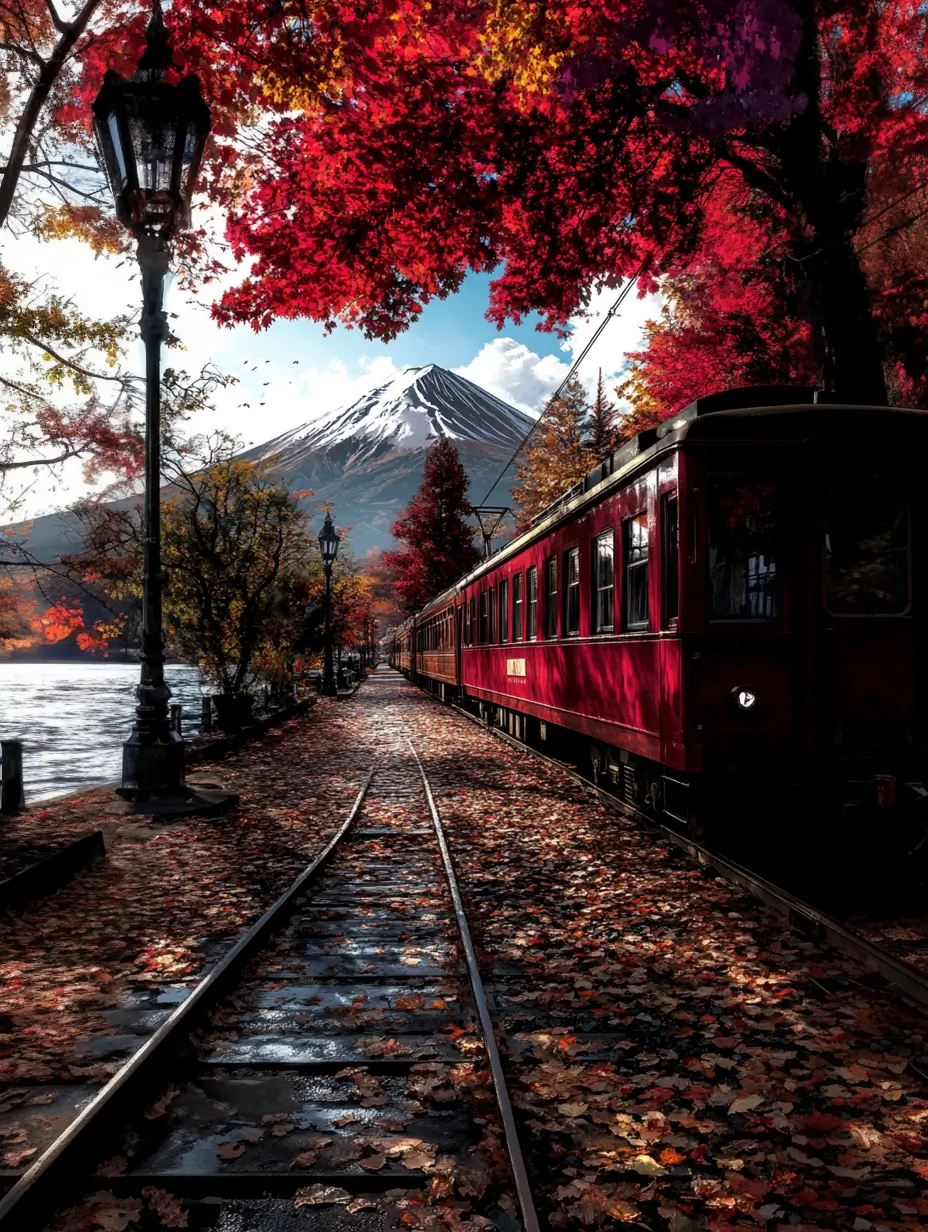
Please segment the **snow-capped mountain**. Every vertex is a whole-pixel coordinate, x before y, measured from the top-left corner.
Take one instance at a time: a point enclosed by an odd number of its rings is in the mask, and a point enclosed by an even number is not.
[[[273,459],[273,468],[295,489],[313,491],[307,505],[330,501],[337,524],[352,527],[348,542],[359,557],[372,547],[391,547],[390,525],[418,488],[428,447],[442,435],[455,442],[470,480],[469,497],[475,502],[481,501],[533,424],[529,417],[466,379],[436,365],[406,368],[347,406],[324,413],[294,429],[247,451],[245,458]],[[508,471],[492,494],[493,503],[508,503],[513,475]]]
[[[403,368],[388,381],[376,387],[351,404],[326,413],[250,451],[249,456],[280,455],[281,461],[296,462],[301,455],[320,452],[337,456],[345,464],[360,464],[390,451],[411,451],[429,447],[440,435],[461,442],[510,448],[522,438],[532,424],[527,416],[465,378],[436,365]]]
[[[390,525],[419,487],[427,448],[441,435],[454,440],[470,480],[469,496],[475,503],[482,500],[533,423],[530,418],[473,383],[436,365],[407,368],[349,405],[321,415],[243,454],[247,459],[273,458],[273,469],[295,490],[313,492],[305,504],[313,513],[318,502],[331,503],[337,525],[351,528],[349,544],[358,557],[373,547],[391,547]],[[40,559],[52,561],[60,552],[76,550],[80,530],[72,514],[61,513],[35,519],[29,536],[30,548]],[[505,504],[510,500],[511,472],[506,473],[493,492],[492,503]]]

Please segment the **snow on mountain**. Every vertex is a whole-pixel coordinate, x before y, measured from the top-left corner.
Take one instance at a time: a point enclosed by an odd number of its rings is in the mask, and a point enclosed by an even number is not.
[[[392,451],[412,451],[428,447],[438,437],[501,448],[513,447],[525,434],[532,424],[531,418],[464,378],[436,365],[403,368],[387,382],[369,391],[349,406],[336,408],[250,451],[248,457],[279,455],[281,462],[295,463],[304,454],[323,452],[353,466]]]

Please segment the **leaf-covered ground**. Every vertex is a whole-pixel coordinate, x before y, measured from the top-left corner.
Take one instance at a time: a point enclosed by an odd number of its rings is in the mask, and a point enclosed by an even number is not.
[[[494,738],[405,684],[392,692],[390,723],[406,723],[433,781],[460,872],[508,1056],[508,1070],[546,1227],[575,1229],[633,1224],[659,1232],[793,1232],[897,1232],[928,1222],[928,1066],[924,1019],[850,960],[789,931],[783,921],[725,882],[707,880],[686,858],[603,809],[565,776]],[[14,1031],[6,1041],[6,1077],[97,1074],[73,1049],[79,1035],[100,1028],[99,1010],[136,985],[190,981],[210,951],[241,931],[343,817],[349,790],[373,759],[383,721],[374,689],[293,725],[216,772],[243,793],[243,807],[230,819],[125,835],[106,860],[48,903],[17,919],[2,939],[4,995]],[[445,1221],[444,1207],[407,1209],[403,1220]]]
[[[723,881],[709,881],[681,856],[602,808],[559,772],[488,736],[466,720],[423,699],[411,720],[442,810],[498,998],[501,1023],[515,1054],[510,1073],[550,1226],[574,1228],[631,1222],[678,1232],[712,1229],[915,1229],[928,1221],[928,1059],[925,1018],[884,991],[855,963],[786,929],[782,920]]]
[[[189,983],[283,890],[344,819],[360,779],[373,758],[376,720],[361,703],[323,701],[305,718],[293,720],[216,766],[197,766],[196,777],[221,782],[241,795],[240,805],[226,817],[161,824],[124,816],[107,788],[44,805],[25,815],[18,827],[39,826],[47,832],[72,834],[104,826],[110,832],[108,856],[80,872],[67,887],[4,920],[0,938],[0,1083],[61,1080],[106,1081],[118,1063],[89,1060],[84,1049],[87,1038],[113,1032],[100,1013],[120,1003],[132,989]],[[0,1093],[0,1109],[10,1100],[9,1087]]]

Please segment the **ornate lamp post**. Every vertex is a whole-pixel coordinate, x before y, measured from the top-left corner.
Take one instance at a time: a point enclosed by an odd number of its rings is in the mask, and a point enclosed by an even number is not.
[[[171,728],[168,705],[171,693],[164,679],[163,600],[160,501],[161,473],[161,344],[170,336],[163,306],[164,280],[170,265],[170,241],[178,229],[189,224],[191,199],[210,127],[210,110],[202,99],[198,78],[188,75],[176,86],[165,81],[173,59],[159,0],[155,0],[146,35],[146,46],[135,73],[126,80],[110,70],[93,105],[94,126],[118,216],[135,238],[142,279],[143,307],[140,330],[146,353],[146,401],[142,663],[135,726],[124,746],[122,782],[118,792],[144,813],[180,814],[221,808],[236,797],[194,792],[185,782],[183,738]]]
[[[333,661],[331,583],[332,567],[337,556],[340,537],[332,522],[331,512],[327,510],[325,522],[318,538],[325,576],[325,626],[322,694],[329,696],[335,696],[337,692]]]

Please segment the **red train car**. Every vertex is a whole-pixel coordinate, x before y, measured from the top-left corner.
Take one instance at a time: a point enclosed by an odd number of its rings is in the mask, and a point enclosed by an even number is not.
[[[417,617],[415,634],[417,675],[419,683],[446,701],[457,694],[460,682],[459,640],[456,629],[456,605],[454,592],[439,597],[420,612]]]
[[[389,660],[390,665],[400,671],[411,679],[415,679],[415,631],[416,621],[414,617],[408,620],[396,630],[391,641]]]
[[[746,814],[746,801],[772,800],[807,818],[835,800],[843,822],[883,813],[916,818],[924,800],[928,761],[925,599],[925,499],[919,470],[928,438],[928,412],[816,402],[806,389],[735,390],[699,400],[660,427],[643,432],[536,519],[526,531],[428,607],[454,635],[457,654],[420,662],[420,682],[433,680],[521,738],[590,757],[596,775],[630,802],[682,822],[704,836],[707,820]]]

